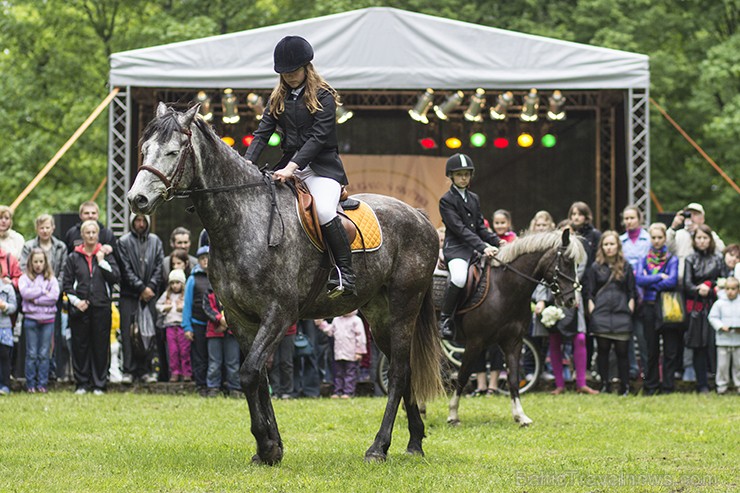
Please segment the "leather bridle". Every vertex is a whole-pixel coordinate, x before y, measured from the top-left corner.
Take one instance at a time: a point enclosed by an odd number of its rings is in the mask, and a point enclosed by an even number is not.
[[[176,197],[180,196],[185,197],[189,195],[190,191],[182,192],[178,192],[177,188],[184,174],[187,160],[193,156],[192,133],[189,129],[183,129],[179,131],[187,137],[187,142],[182,148],[179,159],[174,171],[171,179],[159,170],[150,166],[144,165],[140,166],[139,170],[147,171],[153,174],[162,181],[165,186],[163,197],[164,201],[169,201]],[[191,168],[195,168],[194,160],[191,159]]]

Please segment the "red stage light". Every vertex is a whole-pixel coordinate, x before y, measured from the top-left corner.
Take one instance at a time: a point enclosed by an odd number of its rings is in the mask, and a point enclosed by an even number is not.
[[[424,138],[419,140],[419,144],[420,144],[422,148],[428,150],[437,148],[437,144],[435,140],[431,138]]]
[[[493,143],[494,147],[498,149],[502,149],[507,148],[509,144],[509,140],[507,138],[503,137],[499,137],[495,139],[494,139]]]
[[[242,138],[242,143],[245,145],[243,146],[249,147],[254,139],[254,137],[251,133],[250,135],[247,135]]]

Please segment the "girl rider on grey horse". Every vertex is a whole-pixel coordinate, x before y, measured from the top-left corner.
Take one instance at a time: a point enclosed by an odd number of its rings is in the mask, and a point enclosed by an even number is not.
[[[339,103],[339,95],[316,71],[311,63],[314,53],[311,45],[303,37],[287,36],[276,45],[274,52],[274,70],[281,76],[271,95],[262,119],[245,156],[248,161],[257,161],[277,125],[284,131],[284,137],[281,146],[284,154],[276,166],[273,176],[275,181],[284,182],[294,176],[304,181],[314,198],[321,230],[332,253],[341,275],[333,270],[327,285],[330,297],[355,294],[355,277],[352,267],[352,259],[348,239],[336,211],[341,192],[341,186],[347,184],[348,180],[338,154],[335,117],[336,108]]]
[[[456,307],[467,280],[469,262],[474,252],[491,257],[498,251],[499,239],[497,235],[486,228],[480,208],[479,196],[468,189],[474,170],[474,164],[468,155],[458,153],[450,157],[446,164],[446,176],[451,179],[452,185],[440,200],[439,207],[441,216],[446,228],[442,252],[450,274],[450,280],[440,314],[439,329],[442,338],[452,340],[456,336],[453,320]]]

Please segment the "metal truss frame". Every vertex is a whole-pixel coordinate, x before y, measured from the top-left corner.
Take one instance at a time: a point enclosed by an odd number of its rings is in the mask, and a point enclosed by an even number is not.
[[[628,187],[628,202],[635,205],[641,210],[646,221],[651,221],[650,180],[649,111],[649,88],[634,88],[628,90],[626,107],[627,111],[627,170],[629,182]]]
[[[126,87],[120,91],[112,101],[109,107],[108,173],[107,216],[107,224],[112,230],[116,236],[120,236],[128,231],[129,208],[126,195],[130,187],[131,153],[131,124],[132,112],[130,92],[130,87]]]

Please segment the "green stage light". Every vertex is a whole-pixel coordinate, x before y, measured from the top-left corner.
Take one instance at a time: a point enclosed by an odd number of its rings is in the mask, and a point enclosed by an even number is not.
[[[268,145],[274,147],[278,146],[281,142],[281,138],[279,134],[277,133],[273,133],[269,139],[268,141]]]
[[[478,133],[471,134],[470,140],[470,144],[474,147],[483,147],[486,143],[487,139],[485,135],[482,133]]]
[[[555,146],[557,142],[556,138],[553,134],[549,134],[549,133],[544,135],[541,139],[541,143],[543,147],[547,148],[551,148]]]

